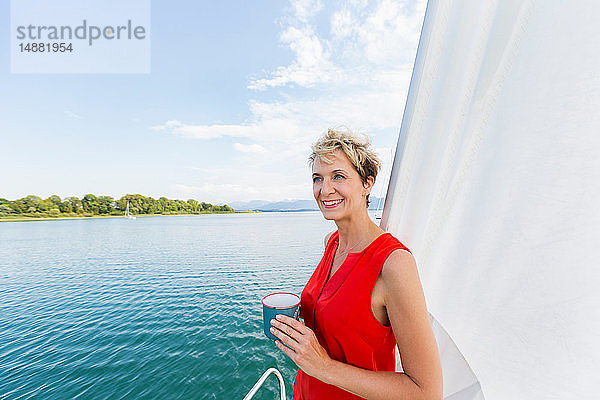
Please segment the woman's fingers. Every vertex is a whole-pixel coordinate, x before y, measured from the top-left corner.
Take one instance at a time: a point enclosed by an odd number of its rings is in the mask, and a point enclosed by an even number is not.
[[[328,365],[331,360],[326,350],[320,344],[313,331],[300,322],[292,318],[278,314],[277,320],[271,320],[271,331],[279,340],[274,341],[278,348],[294,361],[296,365],[309,375],[317,377],[329,368]]]
[[[293,336],[293,334],[288,333],[288,332],[293,329],[289,328],[277,327],[272,326],[270,329],[271,333],[281,340],[284,343],[291,346],[292,347],[294,347],[293,344],[297,344],[299,342]]]
[[[276,314],[276,323],[283,324],[291,327],[297,331],[302,334],[306,333],[306,326],[301,322],[295,319],[288,316],[282,314],[278,314],[277,316]],[[275,326],[280,326],[276,324],[275,324]]]
[[[280,349],[289,357],[293,360],[294,360],[295,351],[284,345],[281,341],[277,340],[276,339],[275,343],[279,349]]]
[[[271,323],[273,325],[271,328],[271,332],[285,343],[289,345],[294,344],[294,348],[300,341],[302,335],[294,329],[285,324],[275,320],[272,320]],[[285,340],[289,338],[291,340],[289,343]]]
[[[274,328],[271,329],[277,332],[272,332],[280,339],[275,341],[275,343],[279,349],[283,351],[290,359],[296,363],[296,357],[298,356],[297,351],[297,347],[300,346],[298,342],[295,341],[286,335]]]

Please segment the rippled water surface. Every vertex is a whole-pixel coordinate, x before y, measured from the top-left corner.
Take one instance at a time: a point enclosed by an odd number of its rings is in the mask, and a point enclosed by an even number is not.
[[[121,218],[0,223],[0,399],[150,399],[242,399],[266,369],[276,366],[285,377],[289,399],[297,366],[263,335],[260,299],[266,294],[279,289],[299,294],[322,256],[324,235],[336,226],[317,212],[288,213],[147,217],[132,221]],[[254,399],[276,399],[279,393],[276,378],[270,377]]]

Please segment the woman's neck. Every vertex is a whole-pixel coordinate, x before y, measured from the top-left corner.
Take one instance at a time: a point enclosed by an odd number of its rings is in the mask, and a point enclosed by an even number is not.
[[[339,236],[338,249],[343,252],[360,252],[376,238],[384,232],[381,228],[374,223],[368,215],[366,208],[363,213],[358,214],[354,219],[349,220],[335,221],[338,228]]]

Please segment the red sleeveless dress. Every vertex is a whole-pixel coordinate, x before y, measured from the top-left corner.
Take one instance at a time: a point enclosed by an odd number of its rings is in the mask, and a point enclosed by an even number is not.
[[[362,368],[377,371],[395,371],[395,339],[391,326],[384,326],[374,316],[371,309],[371,297],[373,288],[385,261],[392,251],[399,249],[409,250],[390,233],[383,233],[360,253],[349,253],[343,263],[327,282],[339,240],[339,234],[336,230],[329,239],[322,260],[316,268],[301,294],[301,307],[305,325],[313,330],[319,342],[333,359]],[[295,379],[293,396],[294,400],[313,400],[360,399],[362,398],[338,387],[324,383],[299,369]]]

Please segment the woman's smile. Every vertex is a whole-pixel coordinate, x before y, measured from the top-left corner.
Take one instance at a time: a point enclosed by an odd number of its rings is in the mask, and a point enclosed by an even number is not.
[[[334,208],[336,207],[343,202],[343,199],[340,199],[336,200],[323,200],[324,207],[328,209]]]

